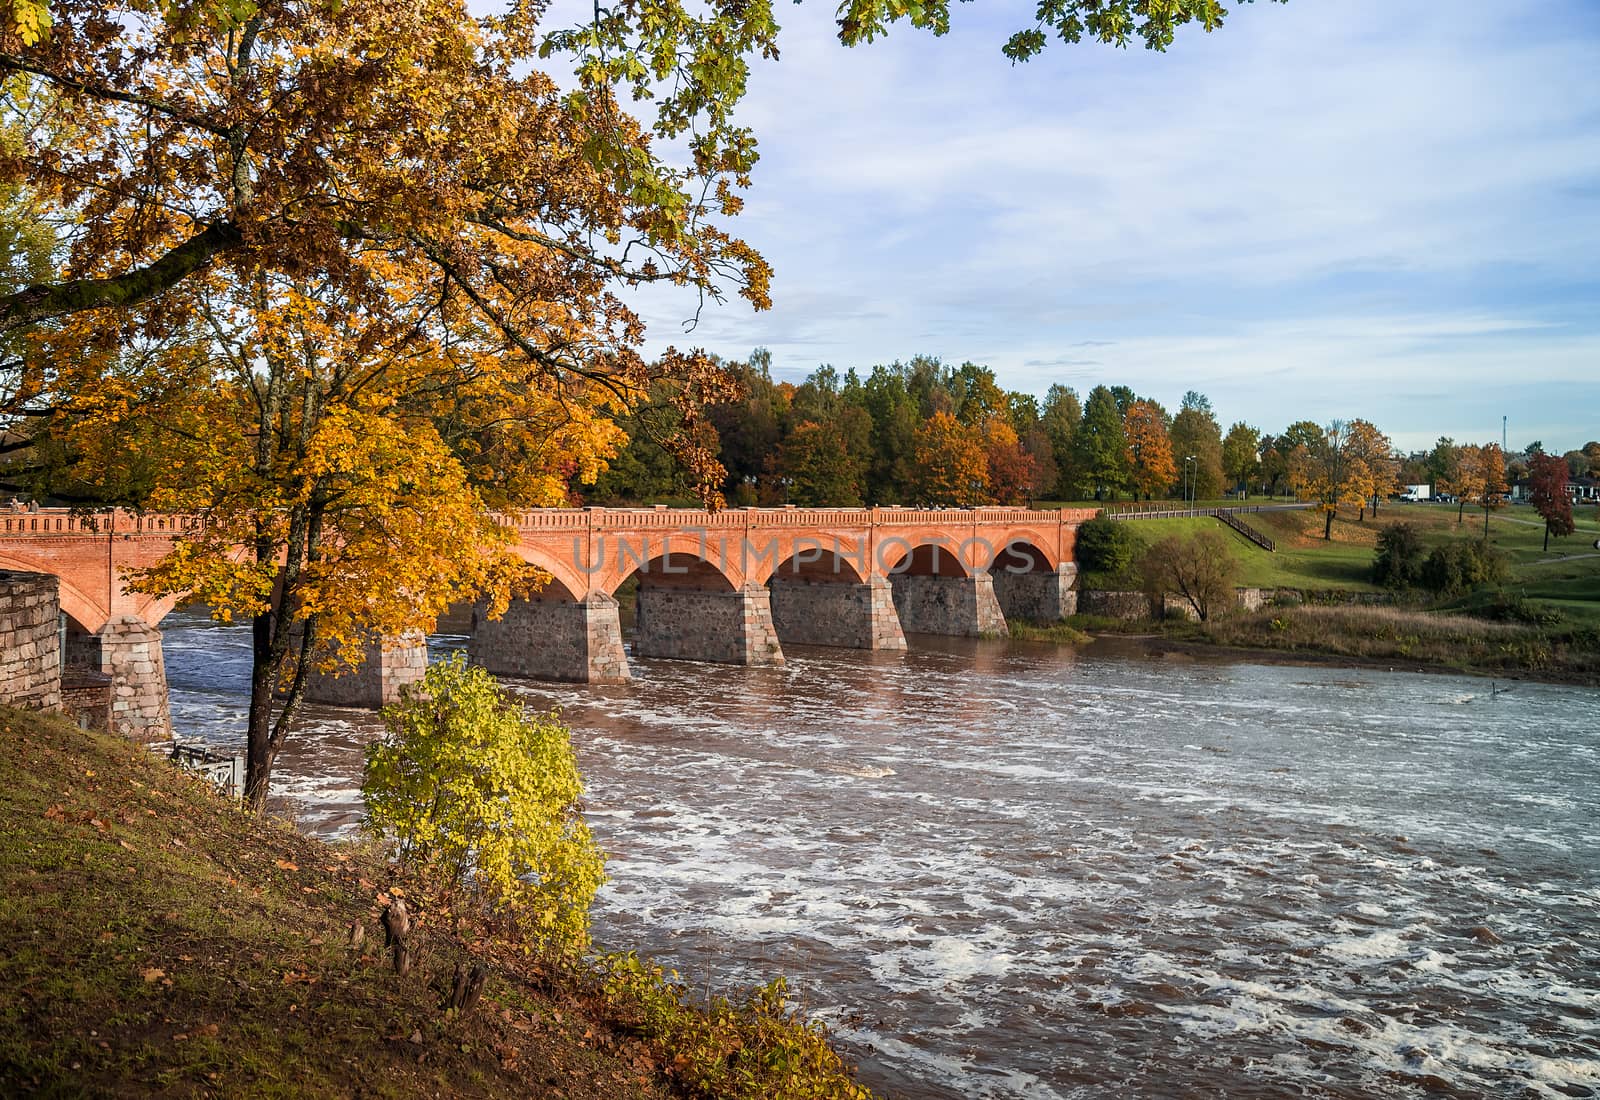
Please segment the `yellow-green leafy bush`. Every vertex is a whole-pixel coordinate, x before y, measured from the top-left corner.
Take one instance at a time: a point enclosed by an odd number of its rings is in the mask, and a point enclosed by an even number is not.
[[[532,714],[509,698],[493,677],[457,656],[431,666],[420,686],[383,711],[386,735],[368,747],[363,788],[369,830],[397,841],[401,859],[439,875],[446,883],[477,896],[512,929],[545,946],[580,949],[588,943],[588,909],[604,877],[604,857],[577,810],[582,786],[568,731],[555,714]]]

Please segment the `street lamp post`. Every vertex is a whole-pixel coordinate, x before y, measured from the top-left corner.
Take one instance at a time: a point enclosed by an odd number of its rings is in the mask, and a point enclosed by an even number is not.
[[[1184,461],[1185,483],[1185,502],[1192,506],[1193,502],[1193,492],[1194,488],[1193,479],[1191,472],[1191,464],[1195,462],[1195,456],[1191,455],[1185,457]]]

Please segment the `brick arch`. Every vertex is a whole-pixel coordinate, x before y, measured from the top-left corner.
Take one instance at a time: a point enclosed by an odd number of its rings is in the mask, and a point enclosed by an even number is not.
[[[1037,532],[1024,529],[1015,529],[1007,532],[1004,542],[991,547],[991,555],[985,567],[988,572],[1055,572],[1060,564],[1059,556],[1052,549],[1052,540]]]
[[[143,598],[136,606],[135,612],[140,619],[152,627],[159,627],[160,622],[179,604],[184,602],[185,595],[172,595],[163,597],[148,596]]]
[[[747,575],[748,583],[764,585],[776,577],[847,583],[865,583],[872,570],[863,541],[840,537],[826,539],[790,539],[785,546],[759,559]]]
[[[109,619],[109,612],[95,600],[58,573],[56,568],[49,563],[10,551],[0,552],[0,568],[57,576],[59,584],[59,607],[79,628],[88,633],[94,633],[101,629]]]
[[[580,600],[591,588],[590,578],[585,577],[577,565],[519,542],[513,549],[526,562],[551,574],[552,579],[544,588],[534,594],[534,598]]]
[[[875,566],[885,574],[930,575],[961,577],[971,576],[974,571],[970,563],[962,560],[965,547],[957,536],[943,538],[933,535],[891,535],[878,541]]]
[[[697,536],[680,534],[652,537],[643,545],[619,541],[616,545],[605,548],[605,557],[590,586],[592,590],[613,594],[632,576],[639,574],[642,582],[658,583],[664,586],[709,588],[732,591],[740,589],[745,583],[744,573],[736,562],[729,560],[715,560],[718,548]]]

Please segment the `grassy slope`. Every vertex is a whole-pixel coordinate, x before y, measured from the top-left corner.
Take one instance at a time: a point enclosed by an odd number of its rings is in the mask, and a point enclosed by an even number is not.
[[[392,882],[360,854],[301,838],[283,824],[243,816],[191,778],[130,744],[82,732],[57,718],[0,708],[0,999],[0,1094],[302,1096],[334,1095],[619,1098],[669,1095],[660,1075],[631,1039],[586,1014],[582,1005],[542,990],[535,973],[497,966],[476,1012],[462,1021],[442,1015],[437,983],[449,977],[454,961],[443,942],[429,940],[416,971],[401,979],[380,962],[377,894]],[[350,946],[349,930],[356,923],[365,929],[365,949]]]
[[[1146,543],[1169,534],[1186,535],[1201,529],[1226,534],[1240,564],[1239,583],[1246,586],[1377,591],[1371,580],[1371,566],[1379,529],[1392,522],[1404,521],[1416,526],[1427,546],[1454,539],[1482,537],[1483,513],[1470,510],[1458,525],[1456,506],[1420,504],[1385,504],[1377,517],[1358,522],[1351,516],[1335,519],[1331,541],[1322,540],[1322,516],[1314,510],[1260,513],[1242,517],[1275,539],[1277,552],[1268,554],[1211,518],[1132,521],[1129,526]],[[1532,600],[1559,607],[1573,625],[1600,625],[1600,553],[1592,547],[1600,529],[1591,508],[1578,517],[1578,533],[1566,539],[1552,540],[1550,552],[1543,551],[1543,526],[1531,508],[1518,505],[1490,516],[1490,541],[1508,554],[1512,565],[1511,589]]]

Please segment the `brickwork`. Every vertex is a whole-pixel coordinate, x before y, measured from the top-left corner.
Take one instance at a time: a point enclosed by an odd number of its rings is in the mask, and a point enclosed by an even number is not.
[[[396,639],[372,639],[367,642],[364,659],[358,668],[336,676],[314,673],[308,678],[306,697],[308,701],[342,707],[376,709],[398,699],[402,687],[420,681],[426,672],[427,664],[426,638],[419,633]]]
[[[778,576],[771,581],[772,618],[779,638],[785,644],[813,645],[878,650],[905,650],[906,642],[894,604],[892,585],[883,577],[864,584]]]
[[[635,652],[641,657],[660,657],[748,665],[779,665],[785,661],[774,624],[769,590],[763,586],[748,586],[732,591],[715,591],[641,584],[638,594]]]
[[[83,728],[109,733],[114,729],[112,714],[114,683],[111,676],[69,665],[63,670],[61,688],[61,710]]]
[[[594,593],[585,601],[540,600],[514,600],[500,620],[491,620],[479,613],[470,649],[471,660],[495,674],[549,680],[594,683],[626,683],[631,677],[624,649],[617,600],[603,593]]]
[[[1009,636],[1009,631],[996,596],[992,578],[985,572],[969,577],[902,574],[891,575],[894,602],[902,628],[907,632],[960,636]]]
[[[61,668],[59,586],[57,578],[46,574],[0,571],[0,703],[33,709],[54,710],[60,706],[60,672]]]

